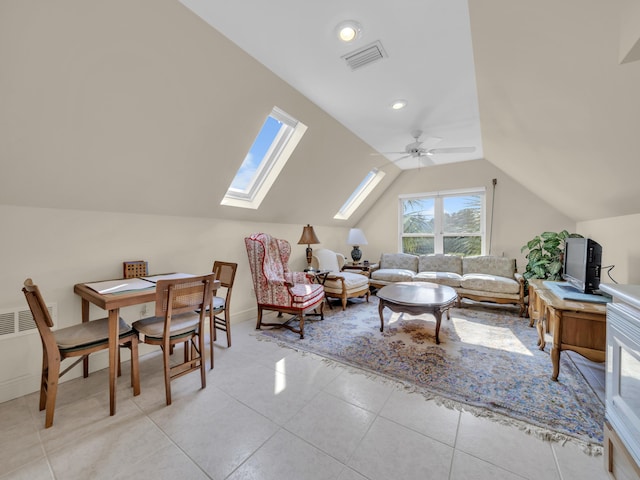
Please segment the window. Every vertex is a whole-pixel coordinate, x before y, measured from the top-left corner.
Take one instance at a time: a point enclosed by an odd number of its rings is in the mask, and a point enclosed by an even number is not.
[[[334,217],[334,219],[344,220],[348,219],[379,183],[385,175],[386,173],[376,168],[369,172],[363,180],[354,191]]]
[[[265,121],[252,146],[236,174],[221,203],[223,205],[257,209],[273,184],[295,148],[308,128],[275,106]]]
[[[463,256],[483,254],[485,247],[485,190],[483,189],[429,193],[417,195],[404,195],[399,198],[400,218],[400,248],[403,253],[409,253],[417,255],[435,253],[455,254]]]

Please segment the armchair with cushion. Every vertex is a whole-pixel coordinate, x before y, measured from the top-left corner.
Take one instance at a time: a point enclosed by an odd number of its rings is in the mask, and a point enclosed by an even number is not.
[[[301,272],[291,272],[288,265],[291,249],[289,242],[282,239],[276,239],[265,233],[258,233],[245,238],[245,243],[257,301],[258,315],[256,329],[267,326],[283,327],[300,334],[300,339],[304,338],[304,327],[305,315],[319,308],[319,315],[323,320],[324,289],[322,285],[313,283],[314,276]],[[262,316],[264,310],[295,315],[284,323],[262,323]],[[295,328],[288,323],[295,318],[299,318],[299,328]]]
[[[367,276],[358,273],[342,271],[345,260],[343,255],[328,249],[318,249],[314,251],[312,266],[321,270],[330,270],[324,283],[324,289],[326,297],[335,298],[339,298],[342,303],[342,309],[345,310],[348,298],[365,297],[368,303],[369,299],[369,280]]]

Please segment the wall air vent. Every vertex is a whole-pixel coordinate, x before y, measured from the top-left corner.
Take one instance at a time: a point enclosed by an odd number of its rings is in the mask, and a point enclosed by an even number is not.
[[[379,40],[373,43],[340,57],[344,59],[351,70],[355,70],[379,60],[387,57],[386,53]]]
[[[12,309],[0,310],[0,339],[14,338],[14,337],[30,333],[37,333],[37,327],[30,310],[22,308],[16,308]],[[54,303],[47,306],[50,315],[55,324],[57,317],[57,304]]]

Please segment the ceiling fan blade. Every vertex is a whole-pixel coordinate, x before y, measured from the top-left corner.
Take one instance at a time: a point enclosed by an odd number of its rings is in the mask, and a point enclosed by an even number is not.
[[[422,147],[426,150],[428,150],[435,146],[444,139],[440,138],[442,137],[429,136],[431,137],[426,137],[422,143]]]
[[[396,151],[392,152],[378,152],[372,153],[369,155],[376,156],[392,154],[405,154],[408,152],[404,151]]]
[[[437,148],[428,150],[427,154],[430,155],[436,154],[455,153],[470,153],[475,151],[477,147],[445,147],[441,148]]]

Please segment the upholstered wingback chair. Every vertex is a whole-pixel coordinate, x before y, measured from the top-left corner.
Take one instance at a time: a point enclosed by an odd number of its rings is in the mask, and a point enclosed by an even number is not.
[[[314,310],[323,319],[324,291],[322,285],[314,283],[314,276],[303,272],[291,272],[288,263],[291,252],[291,247],[288,241],[274,238],[264,233],[258,233],[245,238],[245,243],[257,301],[258,313],[256,329],[266,326],[272,326],[283,327],[300,334],[300,338],[304,338],[304,326],[305,316]],[[284,323],[262,323],[262,316],[264,310],[295,315]],[[299,329],[288,324],[295,319],[299,319]]]

